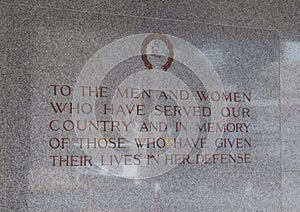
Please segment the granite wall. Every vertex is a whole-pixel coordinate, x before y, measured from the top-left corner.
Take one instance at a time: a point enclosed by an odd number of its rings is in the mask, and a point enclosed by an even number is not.
[[[236,0],[158,1],[92,0],[88,1],[70,0],[0,0],[0,11],[1,113],[1,195],[1,211],[199,211],[300,211],[300,143],[298,137],[300,130],[300,2],[296,0]],[[47,142],[54,132],[49,132],[49,120],[57,118],[57,114],[52,114],[49,100],[54,98],[49,91],[49,85],[58,84],[74,86],[84,65],[99,49],[120,38],[136,34],[154,32],[170,35],[183,39],[199,49],[211,63],[226,91],[246,91],[252,93],[252,100],[247,106],[252,110],[250,138],[255,142],[250,151],[253,159],[250,164],[241,164],[179,165],[168,172],[152,178],[135,180],[113,176],[88,167],[52,167],[48,157],[52,153]],[[120,68],[125,74],[144,65],[139,58],[132,58]],[[182,76],[188,83],[201,86],[201,82],[189,76]],[[179,76],[183,66],[175,61],[173,73]],[[114,76],[122,76],[110,74],[107,78],[115,82]],[[64,118],[69,118],[69,114],[63,114]],[[77,152],[76,148],[68,151]]]

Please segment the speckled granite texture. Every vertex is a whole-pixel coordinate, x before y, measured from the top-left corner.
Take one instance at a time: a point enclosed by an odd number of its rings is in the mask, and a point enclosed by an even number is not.
[[[1,157],[0,190],[0,211],[158,211],[300,211],[300,143],[298,138],[300,131],[300,23],[300,5],[297,0],[219,1],[114,1],[28,0],[0,0],[0,38],[1,90],[0,153]],[[83,66],[96,51],[115,40],[132,34],[157,32],[172,35],[188,41],[201,50],[212,64],[219,76],[226,90],[244,90],[252,93],[253,101],[248,106],[253,112],[251,119],[252,126],[249,136],[256,142],[251,151],[254,159],[251,164],[214,164],[206,166],[181,165],[162,175],[144,180],[133,180],[105,175],[89,168],[68,167],[59,169],[51,167],[47,157],[51,152],[46,142],[53,132],[49,132],[48,122],[56,116],[49,109],[49,99],[53,98],[49,92],[48,85],[52,83],[63,83],[74,86]],[[129,62],[125,62],[119,75],[110,74],[108,79],[114,82],[132,69],[144,66],[140,58],[131,58]],[[179,74],[184,67],[174,62],[173,74]],[[181,76],[188,82],[192,84],[202,83],[187,76]]]

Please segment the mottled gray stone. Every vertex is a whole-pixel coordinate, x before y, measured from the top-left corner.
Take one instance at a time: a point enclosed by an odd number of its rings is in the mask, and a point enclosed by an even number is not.
[[[300,190],[300,172],[298,171],[291,171],[289,172],[283,172],[283,180],[282,184],[283,190],[283,206],[282,210],[285,211],[295,212],[300,210],[300,194],[299,196]]]
[[[300,2],[296,0],[279,0],[279,24],[281,32],[286,32],[299,33],[300,27]]]
[[[30,124],[30,106],[31,104],[30,99],[32,95],[30,91],[30,69],[25,67],[24,63],[28,62],[29,50],[26,54],[24,50],[30,48],[29,41],[25,35],[28,34],[29,28],[21,32],[16,28],[18,28],[11,16],[11,12],[10,7],[6,5],[2,5],[2,9],[7,12],[7,29],[5,42],[7,47],[7,65],[5,68],[4,78],[0,78],[4,84],[4,114],[6,129],[6,134],[4,138],[5,146],[5,152],[4,156],[5,164],[4,169],[6,186],[5,187],[5,203],[7,211],[26,211],[27,205],[26,197],[28,192],[28,178],[30,147],[30,133],[27,128]],[[20,43],[22,42],[27,43],[23,47],[10,45],[13,43]],[[23,61],[19,61],[17,56],[23,52],[22,57]],[[19,52],[16,54],[13,52]]]
[[[283,150],[282,154],[283,164],[283,170],[300,170],[300,157],[299,153],[300,149],[299,135],[300,129],[299,123],[300,119],[300,96],[299,92],[300,78],[300,36],[286,33],[282,33],[281,38],[281,83],[282,121],[282,144]]]
[[[281,202],[280,131],[278,45],[278,34],[274,31],[231,27],[192,23],[182,23],[178,22],[76,12],[12,6],[11,16],[12,24],[9,31],[10,45],[8,61],[10,74],[6,82],[9,87],[7,97],[10,119],[8,123],[9,133],[7,156],[7,177],[9,177],[7,193],[7,206],[10,211],[47,211],[51,210],[66,211],[104,211],[108,210],[119,211],[150,211],[159,204],[163,211],[254,211],[281,211]],[[49,83],[65,83],[73,86],[84,64],[97,50],[116,39],[129,35],[147,32],[158,32],[173,35],[190,42],[201,50],[213,65],[224,85],[225,90],[248,91],[252,92],[252,102],[248,104],[252,111],[250,121],[253,125],[249,134],[255,146],[250,150],[253,156],[253,162],[249,164],[195,165],[178,166],[169,172],[151,179],[141,180],[132,180],[107,176],[96,168],[70,167],[65,168],[51,167],[48,155],[57,151],[49,149],[48,138],[55,134],[48,129],[49,121],[58,115],[52,114],[48,101],[53,98],[49,90]],[[136,70],[145,68],[138,56],[117,67],[106,77],[112,84]],[[201,81],[185,73],[180,75],[181,66],[174,61],[174,68],[169,70],[191,84],[201,86]],[[160,199],[155,198],[155,184],[160,184]],[[64,154],[79,151],[70,149],[59,153]],[[68,114],[62,114],[59,119],[72,117]]]
[[[27,5],[60,9],[65,9],[95,12],[114,14],[118,14],[128,16],[136,16],[149,17],[157,19],[168,19],[190,21],[194,21],[206,23],[221,24],[234,26],[251,27],[274,29],[276,28],[276,17],[278,9],[277,1],[273,0],[257,0],[259,1],[243,0],[234,1],[228,0],[212,0],[208,1],[204,0],[194,0],[180,1],[182,0],[170,1],[166,0],[162,1],[154,0],[146,1],[132,0],[128,1],[124,0],[100,0],[102,1],[95,0],[91,1],[69,0],[0,0],[3,2],[14,4]]]
[[[8,67],[7,62],[7,46],[8,48],[7,39],[7,30],[10,23],[8,16],[9,12],[8,7],[2,7],[0,10],[0,47],[1,45],[0,52],[0,75],[1,73],[0,82],[0,99],[1,97],[0,106],[0,168],[1,166],[0,175],[0,210],[5,211],[6,202],[5,201],[6,187],[6,183],[5,168],[6,166],[5,161],[7,136],[7,118],[8,120],[7,113],[6,100],[8,99],[6,95],[6,86],[5,82],[8,71],[7,72]]]

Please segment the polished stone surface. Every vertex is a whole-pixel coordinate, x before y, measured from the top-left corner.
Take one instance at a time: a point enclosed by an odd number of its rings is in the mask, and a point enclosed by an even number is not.
[[[279,3],[279,12],[280,10],[279,21],[280,31],[284,32],[288,32],[299,33],[300,27],[300,2],[296,0],[280,0]]]
[[[283,158],[283,170],[296,170],[300,171],[300,157],[299,153],[300,149],[299,135],[300,129],[299,123],[300,119],[300,96],[299,92],[300,86],[300,36],[292,34],[282,33],[281,38],[281,94],[282,110],[282,138],[283,150],[282,154]]]
[[[276,1],[204,1],[167,2],[139,1],[135,4],[131,1],[90,1],[84,5],[81,1],[42,1],[20,0],[16,1],[2,0],[0,22],[8,25],[8,33],[3,26],[0,32],[2,44],[8,47],[7,51],[0,49],[2,72],[5,76],[1,80],[2,96],[1,107],[6,112],[1,118],[1,172],[1,207],[5,206],[7,211],[147,211],[155,209],[168,211],[299,211],[299,154],[300,148],[298,140],[300,116],[299,88],[300,80],[299,71],[300,39],[296,32],[298,15],[297,1],[279,1],[279,8]],[[49,131],[48,126],[49,121],[54,118],[65,119],[72,118],[67,114],[56,116],[51,110],[48,103],[53,97],[48,90],[51,83],[64,83],[74,86],[83,67],[91,56],[99,49],[117,39],[133,34],[155,32],[172,35],[188,41],[198,48],[212,64],[227,91],[248,91],[252,93],[252,101],[246,105],[251,108],[251,130],[248,136],[252,138],[254,145],[250,151],[254,161],[250,164],[180,165],[165,174],[153,178],[141,180],[132,180],[111,176],[96,168],[71,167],[67,168],[53,168],[46,156],[58,151],[50,150],[47,142],[50,136],[59,135]],[[145,67],[139,57],[133,57],[113,69],[106,79],[114,86],[123,78]],[[202,81],[196,78],[176,60],[169,71],[194,87],[202,86]],[[75,148],[59,152],[63,155],[70,153],[81,153]],[[82,12],[78,10],[96,12],[98,13]],[[69,136],[76,136],[73,131]],[[2,186],[4,177],[6,185]],[[60,100],[71,100],[69,97]],[[143,18],[137,16],[153,17]]]
[[[13,187],[8,186],[7,203],[9,209],[18,210],[26,205],[22,198],[27,199],[28,209],[34,211],[37,207],[41,210],[59,209],[68,210],[87,210],[88,205],[98,211],[110,209],[121,210],[146,210],[155,206],[155,184],[160,185],[160,203],[163,210],[173,211],[192,210],[196,209],[209,211],[218,210],[279,210],[281,177],[280,170],[280,149],[279,116],[279,93],[278,86],[279,70],[277,62],[278,54],[276,48],[278,36],[274,31],[185,23],[113,16],[20,7],[12,7],[11,47],[9,61],[13,71],[14,79],[19,81],[10,83],[20,90],[12,90],[16,94],[10,99],[12,111],[19,111],[18,116],[11,114],[17,119],[7,124],[13,133],[7,153],[13,157],[8,169],[8,176],[17,175],[19,178],[12,182],[20,184]],[[246,90],[253,93],[253,102],[249,106],[254,111],[251,120],[253,127],[249,135],[255,142],[255,147],[251,151],[253,155],[253,162],[247,166],[242,165],[180,166],[163,175],[147,180],[134,181],[108,176],[102,176],[95,171],[70,168],[50,171],[49,160],[44,156],[49,154],[49,148],[44,144],[47,137],[51,136],[46,125],[50,121],[48,102],[51,97],[47,86],[52,83],[68,83],[73,85],[83,65],[94,52],[114,39],[127,35],[153,31],[174,35],[190,42],[201,50],[213,65],[223,83],[226,90]],[[17,102],[21,97],[23,108],[17,108]],[[123,72],[127,73],[125,67],[130,68],[130,63],[123,67]],[[31,124],[31,130],[27,129],[29,120]],[[140,60],[139,65],[143,65]]]
[[[300,210],[300,203],[299,205],[300,199],[300,195],[299,197],[300,189],[300,174],[299,170],[298,172],[288,171],[290,172],[284,172],[283,177],[283,206],[282,211],[288,211],[295,212]]]
[[[276,28],[276,17],[278,9],[277,1],[273,0],[260,0],[256,1],[248,0],[240,0],[236,1],[226,0],[212,0],[208,1],[204,0],[191,0],[183,1],[179,0],[171,1],[166,0],[162,1],[156,0],[145,1],[133,0],[94,0],[90,1],[70,0],[1,0],[0,2],[3,2],[16,5],[27,5],[51,8],[62,9],[85,11],[103,13],[116,14],[128,16],[135,16],[150,17],[156,19],[166,19],[192,21],[207,23],[220,24],[235,26],[250,27],[265,28],[272,29]]]
[[[6,188],[5,183],[6,179],[5,172],[5,160],[6,144],[5,144],[7,136],[7,128],[6,103],[7,98],[6,95],[6,87],[5,89],[6,84],[4,82],[7,75],[7,46],[8,42],[7,41],[7,28],[9,24],[8,14],[4,8],[0,8],[0,47],[1,45],[0,52],[0,72],[1,76],[0,85],[0,99],[1,97],[0,106],[0,161],[0,168],[1,166],[0,173],[0,210],[3,211],[5,210],[5,194]]]
[[[300,158],[299,152],[300,150],[299,134],[300,130],[299,126],[300,116],[300,97],[299,93],[300,75],[300,38],[299,34],[300,26],[300,11],[299,13],[300,6],[299,1],[293,0],[285,1],[287,0],[281,0],[279,5],[280,9],[280,42],[281,64],[280,68],[281,80],[281,118],[282,159],[282,164],[283,176],[282,180],[283,196],[283,211],[299,211],[300,207],[299,194]]]
[[[9,20],[11,21],[8,29],[7,38],[8,45],[7,58],[7,62],[8,66],[5,78],[5,94],[6,98],[5,104],[6,108],[7,128],[7,132],[5,142],[6,150],[5,154],[6,190],[6,206],[8,211],[21,211],[26,209],[27,200],[25,196],[29,193],[28,186],[28,171],[30,164],[29,160],[30,152],[30,133],[27,128],[30,124],[31,117],[30,108],[31,102],[30,100],[32,95],[30,89],[31,80],[30,71],[25,65],[28,61],[29,54],[23,51],[28,47],[14,46],[13,43],[17,42],[16,36],[10,36],[19,33],[14,27],[14,21],[10,16]],[[28,44],[24,35],[28,34],[28,30],[21,31],[20,36],[19,43],[24,41],[24,44]],[[16,60],[21,53],[23,56],[23,61]],[[10,12],[9,8],[5,8]]]

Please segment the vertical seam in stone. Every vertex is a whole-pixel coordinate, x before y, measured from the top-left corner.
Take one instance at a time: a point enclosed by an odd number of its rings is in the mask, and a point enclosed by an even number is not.
[[[4,122],[4,133],[3,137],[4,147],[4,162],[3,160],[4,166],[3,164],[4,168],[4,211],[7,211],[7,181],[6,162],[6,150],[7,134],[7,118],[6,120],[7,112],[7,104],[4,103],[4,118],[3,116]],[[6,19],[8,18],[9,20],[7,20],[8,24],[9,25],[5,24],[5,57],[6,55],[5,62],[5,72],[9,71],[8,70],[8,33],[11,26],[10,27],[10,15],[9,15],[4,18]],[[4,95],[3,98],[6,99],[8,99],[5,97],[6,93],[5,91],[3,94]]]
[[[276,17],[275,21],[277,21],[277,37],[278,41],[277,42],[278,60],[278,64],[279,80],[279,114],[280,112],[279,121],[279,125],[280,145],[280,182],[281,180],[280,189],[280,210],[283,211],[283,166],[282,149],[283,145],[282,144],[282,108],[281,92],[282,94],[281,87],[281,80],[282,82],[281,75],[281,53],[280,49],[281,45],[281,39],[280,30],[281,26],[280,17],[280,7],[279,0],[278,0],[275,2],[276,6]]]

